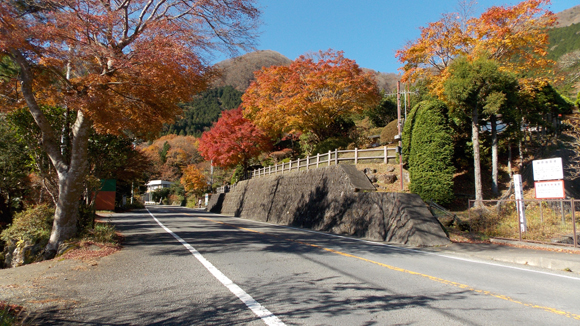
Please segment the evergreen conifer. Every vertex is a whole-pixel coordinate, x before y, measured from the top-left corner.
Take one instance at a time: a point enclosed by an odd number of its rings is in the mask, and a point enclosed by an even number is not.
[[[447,114],[447,108],[442,101],[425,101],[418,104],[412,111],[410,127],[405,126],[407,131],[405,135],[410,141],[408,161],[411,181],[410,186],[411,192],[419,195],[425,201],[432,200],[437,203],[444,204],[450,202],[453,198],[453,181],[454,167],[452,162],[454,149],[453,151],[452,131],[448,123]],[[410,128],[412,132],[408,133]]]

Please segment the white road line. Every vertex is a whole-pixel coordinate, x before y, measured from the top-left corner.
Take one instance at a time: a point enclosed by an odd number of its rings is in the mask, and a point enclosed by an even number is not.
[[[401,247],[373,241],[349,237],[323,232],[303,228],[299,228],[266,222],[247,219],[243,219],[243,221],[265,224],[273,227],[277,227],[312,233],[356,241],[381,246],[388,247],[397,250],[404,251],[408,251],[450,259],[498,267],[523,271],[531,273],[547,275],[562,278],[571,279],[576,281],[580,281],[579,277],[563,275],[541,271],[494,263],[480,261],[473,259],[458,257],[420,250],[416,249]],[[225,217],[231,217],[231,216],[216,214]]]
[[[196,259],[203,264],[206,269],[235,295],[249,308],[268,325],[286,325],[273,314],[254,299],[226,276],[212,264],[201,255],[197,250],[168,228],[165,226],[146,208],[149,213],[152,217],[164,230],[170,234],[186,248],[187,248]]]

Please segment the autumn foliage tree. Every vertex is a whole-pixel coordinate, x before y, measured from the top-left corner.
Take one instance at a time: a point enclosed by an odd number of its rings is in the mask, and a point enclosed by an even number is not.
[[[198,139],[192,136],[180,136],[172,134],[161,137],[149,143],[142,143],[139,147],[140,151],[152,162],[151,173],[150,177],[154,179],[160,179],[170,181],[177,181],[182,175],[184,170],[188,165],[200,163],[203,159],[197,149],[199,143]]]
[[[488,9],[479,17],[470,18],[458,13],[445,14],[439,21],[431,23],[421,29],[421,35],[417,40],[410,42],[402,49],[396,52],[396,57],[404,64],[402,81],[413,82],[426,79],[434,93],[440,96],[443,92],[443,84],[448,76],[448,67],[455,58],[463,56],[472,61],[480,57],[498,61],[501,69],[526,76],[531,81],[545,81],[541,77],[553,62],[546,58],[548,42],[547,29],[555,23],[555,15],[544,8],[551,0],[527,0],[513,6],[495,6]]]
[[[421,36],[416,40],[408,44],[396,54],[400,62],[404,63],[403,81],[412,82],[420,80],[426,81],[432,93],[441,99],[448,100],[449,90],[445,85],[448,79],[457,77],[450,67],[457,58],[471,62],[482,60],[497,63],[495,74],[510,73],[518,77],[520,90],[532,92],[547,85],[547,75],[553,63],[547,56],[548,37],[547,29],[555,23],[555,15],[544,8],[551,2],[547,0],[525,0],[516,5],[507,7],[501,6],[488,8],[480,17],[470,18],[466,14],[445,14],[442,19],[421,29]],[[498,158],[498,145],[496,125],[498,110],[487,110],[492,130],[492,188],[497,194]],[[481,200],[481,176],[478,172],[479,157],[475,161],[476,200]],[[469,108],[473,114],[484,109],[480,106]],[[481,119],[482,115],[472,114],[471,119]],[[480,121],[472,121],[474,128],[479,128]],[[472,135],[477,138],[479,130],[474,129]],[[479,151],[474,140],[474,155]],[[481,96],[486,99],[488,94],[484,91]],[[471,104],[486,102],[482,101],[471,101]]]
[[[194,165],[189,165],[183,170],[183,175],[180,180],[180,183],[183,185],[186,192],[192,194],[196,195],[200,195],[206,190],[208,185],[206,176]]]
[[[332,135],[332,126],[338,119],[377,105],[380,100],[380,94],[375,81],[370,73],[366,73],[352,60],[345,58],[342,52],[335,52],[331,50],[310,55],[302,55],[289,66],[272,66],[255,73],[256,79],[249,87],[242,98],[242,105],[246,116],[252,120],[255,124],[275,137],[285,133],[298,132],[311,132],[321,141]]]
[[[233,50],[239,46],[251,47],[259,13],[252,0],[201,1],[197,0],[166,0],[84,1],[62,0],[30,1],[9,0],[0,2],[0,60],[14,62],[16,68],[0,78],[0,107],[5,110],[24,107],[29,109],[42,133],[42,145],[58,174],[59,194],[51,237],[46,249],[47,254],[53,254],[62,241],[75,235],[78,216],[78,201],[87,169],[87,149],[90,127],[101,133],[122,134],[128,130],[139,136],[147,136],[160,129],[163,123],[170,122],[179,111],[177,103],[189,100],[192,94],[206,88],[214,72],[206,66],[204,58],[214,49]],[[61,152],[61,142],[40,109],[44,105],[61,106],[76,112],[76,119],[70,123],[70,155],[65,157]]]
[[[257,127],[248,119],[243,116],[242,107],[236,109],[222,112],[222,116],[209,131],[203,133],[200,142],[198,150],[206,160],[211,160],[213,164],[225,168],[229,168],[241,165],[245,171],[247,169],[250,159],[271,148],[271,140],[264,132]]]

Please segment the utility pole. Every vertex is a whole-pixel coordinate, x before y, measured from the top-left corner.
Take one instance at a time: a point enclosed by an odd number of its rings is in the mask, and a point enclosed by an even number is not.
[[[399,144],[398,146],[400,171],[400,179],[401,191],[405,190],[404,189],[403,174],[402,149],[402,141],[401,137],[402,137],[401,115],[400,86],[400,81],[397,81],[397,105],[398,125],[397,123],[398,128],[398,132]]]

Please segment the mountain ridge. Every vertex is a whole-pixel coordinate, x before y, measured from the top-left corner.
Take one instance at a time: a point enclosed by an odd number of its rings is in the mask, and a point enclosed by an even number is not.
[[[578,5],[571,8],[567,9],[555,14],[557,18],[557,23],[555,27],[558,28],[570,26],[570,25],[580,23],[580,5]]]
[[[272,50],[257,50],[259,51],[250,52],[237,57],[224,60],[219,62],[214,65],[220,72],[220,76],[213,86],[216,87],[231,86],[243,93],[254,79],[254,72],[266,67],[285,65],[290,65],[292,60],[277,52]],[[368,68],[360,67],[366,72],[371,72],[377,82],[379,89],[386,91],[393,91],[396,87],[396,82],[400,79],[400,75],[395,73],[382,73]]]

